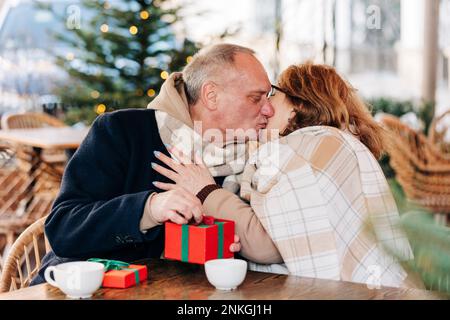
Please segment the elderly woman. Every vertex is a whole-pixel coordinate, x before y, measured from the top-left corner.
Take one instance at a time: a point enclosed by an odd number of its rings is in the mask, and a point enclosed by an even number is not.
[[[278,84],[269,94],[271,102],[275,109],[275,114],[269,121],[267,129],[279,131],[280,135],[261,145],[252,153],[243,172],[237,179],[240,183],[240,197],[248,202],[242,202],[225,190],[212,187],[214,180],[199,158],[194,164],[172,147],[171,154],[177,154],[181,163],[161,155],[160,159],[174,171],[169,171],[159,166],[159,171],[174,181],[176,185],[154,182],[161,189],[182,187],[196,194],[201,190],[206,212],[219,217],[234,217],[239,228],[247,230],[241,236],[242,252],[246,254],[246,244],[259,236],[250,234],[260,223],[274,243],[277,252],[267,252],[274,258],[279,254],[281,261],[277,264],[249,264],[253,270],[293,274],[303,276],[388,286],[409,286],[408,274],[397,260],[384,249],[388,248],[404,260],[414,259],[408,240],[398,226],[399,215],[387,182],[377,161],[382,154],[388,139],[383,129],[374,120],[354,89],[330,67],[308,63],[291,66],[281,74]]]

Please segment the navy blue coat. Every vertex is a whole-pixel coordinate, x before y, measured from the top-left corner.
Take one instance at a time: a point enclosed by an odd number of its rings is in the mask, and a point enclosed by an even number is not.
[[[169,181],[151,168],[151,162],[157,162],[153,152],[158,151],[168,154],[158,132],[154,111],[147,109],[128,109],[102,115],[97,118],[87,136],[67,165],[62,181],[60,192],[54,203],[50,214],[45,223],[45,231],[53,251],[44,257],[42,268],[32,284],[44,282],[42,275],[46,267],[67,261],[88,259],[93,257],[120,260],[129,262],[141,259],[160,256],[164,246],[164,226],[157,226],[144,233],[140,232],[140,222],[147,198],[152,192],[160,191],[153,186],[152,181]],[[216,181],[220,184],[223,178]]]

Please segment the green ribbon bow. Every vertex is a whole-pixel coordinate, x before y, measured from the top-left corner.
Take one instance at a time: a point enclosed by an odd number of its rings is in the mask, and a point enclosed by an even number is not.
[[[139,277],[139,273],[137,269],[132,268],[128,268],[130,264],[128,263],[116,260],[112,260],[95,258],[91,258],[91,259],[86,260],[90,262],[95,262],[103,264],[105,268],[105,272],[112,270],[129,270],[134,272],[136,285],[137,284],[138,284],[140,280]]]
[[[181,225],[182,233],[181,246],[181,261],[188,262],[189,258],[189,229],[190,225]],[[223,258],[224,235],[224,222],[215,221],[214,224],[218,226],[218,251],[217,258],[219,259]],[[211,225],[201,224],[196,227],[205,228],[211,227]]]

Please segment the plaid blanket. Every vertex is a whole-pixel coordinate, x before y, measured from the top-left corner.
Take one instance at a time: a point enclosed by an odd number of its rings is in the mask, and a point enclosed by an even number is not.
[[[251,156],[242,175],[241,188],[241,197],[250,201],[251,206],[277,247],[284,261],[284,265],[260,265],[250,262],[250,270],[292,274],[300,276],[339,280],[395,287],[401,286],[407,274],[396,259],[385,251],[385,246],[394,251],[404,260],[414,259],[408,240],[399,226],[399,216],[394,199],[379,164],[367,148],[352,135],[331,127],[309,127],[295,132],[278,140],[263,145]]]

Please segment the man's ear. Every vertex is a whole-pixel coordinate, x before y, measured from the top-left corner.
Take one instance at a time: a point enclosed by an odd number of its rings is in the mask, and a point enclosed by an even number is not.
[[[218,96],[218,89],[217,85],[213,82],[212,81],[208,81],[203,84],[201,88],[201,95],[200,97],[204,106],[209,110],[214,112],[217,108]]]

